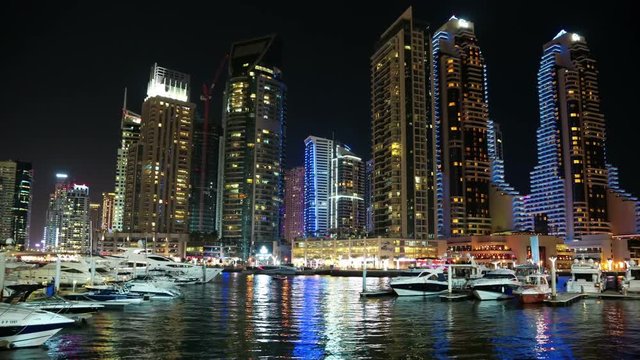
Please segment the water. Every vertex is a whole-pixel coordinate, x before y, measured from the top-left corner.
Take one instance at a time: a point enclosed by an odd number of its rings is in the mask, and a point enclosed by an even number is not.
[[[26,359],[53,358],[93,359],[247,358],[352,359],[383,358],[423,359],[438,358],[491,358],[508,359],[559,358],[563,359],[638,358],[640,353],[640,301],[626,300],[584,300],[567,307],[523,306],[514,301],[442,303],[439,299],[411,298],[359,299],[362,279],[321,276],[300,276],[278,281],[265,275],[223,274],[208,285],[184,286],[185,300],[157,301],[137,306],[131,305],[123,311],[102,312],[95,315],[88,324],[64,330],[47,342],[46,347],[0,352],[0,358]],[[369,288],[384,287],[389,279],[368,279]]]

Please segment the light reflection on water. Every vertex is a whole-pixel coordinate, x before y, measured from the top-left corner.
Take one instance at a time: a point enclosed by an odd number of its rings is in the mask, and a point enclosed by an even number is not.
[[[223,274],[210,284],[184,287],[186,299],[175,301],[158,301],[138,306],[131,306],[120,312],[103,312],[95,315],[88,325],[64,330],[47,343],[48,348],[27,349],[0,353],[0,358],[29,359],[50,358],[127,358],[146,359],[169,358],[250,358],[270,357],[309,359],[336,358],[443,358],[457,357],[514,359],[529,358],[630,358],[640,353],[640,301],[585,300],[568,307],[552,308],[534,305],[522,306],[513,301],[443,303],[438,300],[418,297],[396,298],[360,299],[361,279],[320,276],[289,277],[285,280],[276,280],[264,275]],[[369,288],[385,287],[389,279],[368,279]]]

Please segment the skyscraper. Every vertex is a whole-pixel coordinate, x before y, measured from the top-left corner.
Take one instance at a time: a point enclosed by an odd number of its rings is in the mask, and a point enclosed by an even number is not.
[[[372,183],[373,179],[373,158],[365,162],[365,196],[364,196],[366,216],[365,221],[366,225],[366,230],[367,234],[373,234],[374,229],[373,216],[373,203],[372,199],[373,191]]]
[[[296,167],[285,172],[284,222],[284,238],[290,242],[293,240],[304,236],[304,167]]]
[[[115,201],[116,193],[102,193],[102,199],[101,214],[99,226],[101,230],[109,232],[114,230],[114,219],[115,205]]]
[[[331,191],[331,167],[334,156],[334,144],[333,140],[314,136],[310,136],[305,139],[305,155],[304,160],[305,164],[304,187],[305,194],[304,199],[305,203],[304,210],[304,221],[305,235],[314,237],[327,235],[330,227],[329,203],[329,199]]]
[[[229,73],[224,99],[223,125],[224,129],[224,169],[222,229],[223,240],[229,244],[237,244],[240,258],[246,260],[257,253],[273,253],[273,242],[280,240],[280,213],[283,202],[283,170],[286,117],[286,87],[282,80],[282,72],[280,68],[280,45],[276,36],[266,36],[254,39],[238,42],[232,45],[228,69]]]
[[[117,151],[116,173],[115,186],[115,202],[113,208],[113,223],[112,228],[117,231],[123,231],[123,223],[125,203],[127,159],[129,150],[140,138],[141,116],[127,109],[127,90],[125,89],[124,101],[122,110],[121,127],[121,137],[120,146]]]
[[[45,227],[45,237],[46,247],[58,251],[77,253],[85,253],[89,250],[91,235],[91,226],[89,196],[89,188],[85,185],[69,182],[68,183],[66,174],[56,174],[57,180],[54,191],[50,196],[50,198]]]
[[[146,98],[142,107],[142,122],[140,139],[136,151],[128,151],[127,176],[135,177],[135,182],[126,181],[133,189],[125,190],[129,197],[124,200],[131,203],[124,208],[133,209],[131,219],[125,219],[125,228],[129,231],[149,233],[187,233],[189,229],[188,215],[190,190],[189,185],[191,160],[194,104],[189,102],[190,79],[189,75],[153,64],[151,69]],[[137,158],[136,164],[128,165],[131,158]]]
[[[577,34],[562,31],[544,46],[538,74],[540,125],[537,131],[537,164],[531,174],[531,193],[525,206],[534,223],[529,226],[535,229],[546,229],[549,233],[564,237],[569,241],[588,234],[607,233],[611,231],[607,208],[607,190],[608,172],[605,161],[605,127],[604,116],[600,109],[600,102],[596,62],[589,50],[585,38]]]
[[[19,246],[29,246],[29,233],[31,214],[33,172],[31,163],[10,160],[0,162],[0,241],[4,241],[8,238],[12,238],[15,244]]]
[[[474,24],[468,21],[451,17],[449,21],[438,29],[433,37],[434,113],[433,126],[436,130],[438,196],[441,218],[441,233],[444,237],[471,235],[485,235],[490,233],[492,227],[489,201],[491,174],[487,135],[489,118],[485,64],[474,30]]]
[[[212,234],[218,231],[216,227],[216,208],[218,185],[218,154],[220,138],[220,130],[217,126],[208,124],[207,129],[204,128],[205,123],[203,118],[197,117],[194,122],[193,141],[191,172],[191,195],[189,201],[190,212],[189,219],[189,230],[191,233]]]
[[[373,186],[374,236],[426,239],[435,235],[434,185],[433,180],[433,136],[430,124],[430,72],[431,64],[429,27],[414,19],[410,7],[381,35],[371,60],[372,132]]]
[[[348,146],[337,143],[335,146],[334,156],[331,161],[331,174],[329,204],[329,224],[330,232],[336,234],[340,237],[344,237],[363,234],[366,228],[365,219],[366,214],[364,201],[365,185],[365,165],[360,157],[353,153]]]

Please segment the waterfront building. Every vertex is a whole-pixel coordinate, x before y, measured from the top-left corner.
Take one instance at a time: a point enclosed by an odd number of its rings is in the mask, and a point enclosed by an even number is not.
[[[567,242],[596,234],[611,234],[614,229],[621,232],[620,213],[628,214],[631,223],[638,222],[637,201],[618,186],[617,174],[608,174],[616,170],[606,163],[606,134],[605,119],[600,107],[597,63],[590,51],[585,38],[575,33],[568,33],[563,30],[544,46],[538,73],[538,84],[540,123],[537,133],[537,163],[531,174],[531,193],[527,198],[525,206],[529,217],[529,228],[563,237]],[[624,225],[630,231],[633,226]],[[616,214],[615,220],[611,214]]]
[[[116,193],[102,193],[102,203],[100,220],[99,224],[99,228],[104,231],[110,231],[114,230],[115,203],[116,197]]]
[[[198,116],[194,122],[192,158],[191,161],[191,177],[190,181],[191,191],[191,195],[189,199],[189,233],[213,234],[218,232],[216,218],[217,210],[216,208],[218,196],[218,174],[219,146],[221,129],[216,125],[209,122],[205,125],[205,120]]]
[[[339,237],[344,237],[360,235],[364,234],[366,229],[365,218],[366,214],[364,201],[365,187],[364,179],[365,165],[360,157],[353,153],[349,147],[339,143],[335,144],[334,156],[331,160],[331,171],[329,205],[329,229],[331,234],[335,234]]]
[[[439,240],[388,238],[317,238],[295,239],[292,244],[292,263],[297,266],[329,267],[334,266],[343,269],[351,268],[362,269],[362,263],[366,260],[370,267],[377,269],[389,268],[402,269],[414,266],[421,260],[436,259],[444,255],[447,249],[447,241]]]
[[[412,9],[408,8],[381,36],[371,57],[371,94],[373,174],[372,178],[373,234],[382,237],[426,239],[434,237],[436,220],[434,182],[434,146],[430,115],[431,111],[431,63],[429,27],[412,16]]]
[[[188,215],[190,190],[189,186],[191,159],[194,104],[189,102],[190,79],[189,75],[153,64],[151,69],[146,98],[142,107],[142,123],[139,142],[129,148],[127,155],[125,186],[125,216],[123,220],[123,228],[128,232],[165,233],[187,233],[189,229]]]
[[[638,198],[625,191],[619,184],[619,174],[617,168],[607,163],[608,182],[607,203],[612,234],[619,235],[640,234],[640,202]]]
[[[127,91],[125,87],[124,100],[122,111],[120,130],[121,134],[120,145],[117,152],[115,188],[114,192],[115,196],[113,208],[113,218],[111,227],[116,231],[123,231],[126,186],[127,180],[127,162],[129,150],[133,145],[137,143],[140,138],[140,129],[142,121],[141,116],[127,109]]]
[[[304,210],[304,221],[305,235],[310,237],[319,236],[324,236],[328,234],[330,225],[330,210],[329,199],[331,191],[331,167],[335,149],[333,140],[312,136],[308,136],[304,142],[305,146],[304,167],[305,171],[304,180],[304,199],[305,203]]]
[[[439,213],[441,217],[439,233],[444,237],[489,234],[492,229],[490,208],[491,164],[488,151],[488,134],[489,116],[485,62],[475,34],[474,23],[451,16],[449,21],[440,27],[433,36],[433,77],[434,89],[433,94],[434,110],[433,127],[435,131]]]
[[[89,187],[85,185],[67,181],[67,174],[56,174],[57,181],[54,190],[49,199],[49,205],[47,211],[45,227],[45,245],[47,249],[64,252],[75,253],[86,253],[90,250],[91,240],[91,228],[89,193]]]
[[[31,163],[19,161],[0,161],[0,241],[4,242],[6,239],[11,238],[14,244],[20,247],[29,247],[29,235],[31,215],[33,175],[33,171]]]
[[[373,191],[373,158],[365,162],[365,189],[364,193],[365,213],[365,226],[367,235],[372,234],[374,230],[373,213],[373,197],[372,199]]]
[[[304,183],[305,167],[296,167],[285,172],[284,222],[284,238],[289,242],[296,238],[300,238],[304,236]]]
[[[102,233],[97,242],[97,251],[102,254],[106,255],[120,253],[122,248],[135,247],[145,248],[153,253],[178,259],[185,258],[187,244],[189,240],[189,234],[163,233],[138,233],[114,232],[112,233]]]
[[[238,257],[248,261],[264,248],[267,253],[273,253],[273,244],[280,240],[280,225],[283,191],[283,176],[286,117],[286,89],[281,68],[279,39],[274,35],[233,43],[230,52],[228,74],[223,103],[224,148],[222,214],[222,238],[225,244],[236,245],[239,252]]]

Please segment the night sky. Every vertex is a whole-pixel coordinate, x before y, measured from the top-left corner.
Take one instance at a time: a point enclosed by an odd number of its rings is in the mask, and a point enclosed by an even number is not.
[[[77,181],[91,186],[92,200],[99,201],[102,192],[113,191],[123,89],[129,88],[129,109],[139,112],[144,99],[150,66],[154,63],[192,75],[191,101],[198,102],[201,83],[210,81],[231,42],[271,33],[281,34],[284,48],[282,69],[288,88],[287,168],[302,164],[304,138],[309,134],[330,137],[332,133],[366,158],[370,153],[370,110],[369,59],[379,35],[412,3],[407,1],[369,2],[368,6],[343,2],[295,2],[276,4],[271,0],[252,5],[240,1],[196,3],[187,1],[136,3],[96,2],[53,2],[46,5],[23,1],[12,4],[3,3],[0,24],[2,74],[0,86],[0,159],[32,161],[36,173],[31,238],[41,239],[48,194],[52,191],[55,172],[66,171]],[[562,29],[584,35],[599,64],[602,105],[607,124],[608,160],[620,168],[622,186],[640,196],[640,174],[636,146],[640,129],[637,111],[639,80],[636,20],[631,2],[540,1],[520,2],[494,1],[415,1],[413,14],[439,28],[452,14],[473,22],[487,64],[491,117],[503,126],[507,180],[523,193],[528,190],[528,175],[535,163],[535,131],[538,124],[536,74],[542,45]],[[213,115],[220,122],[222,83],[216,88]]]

